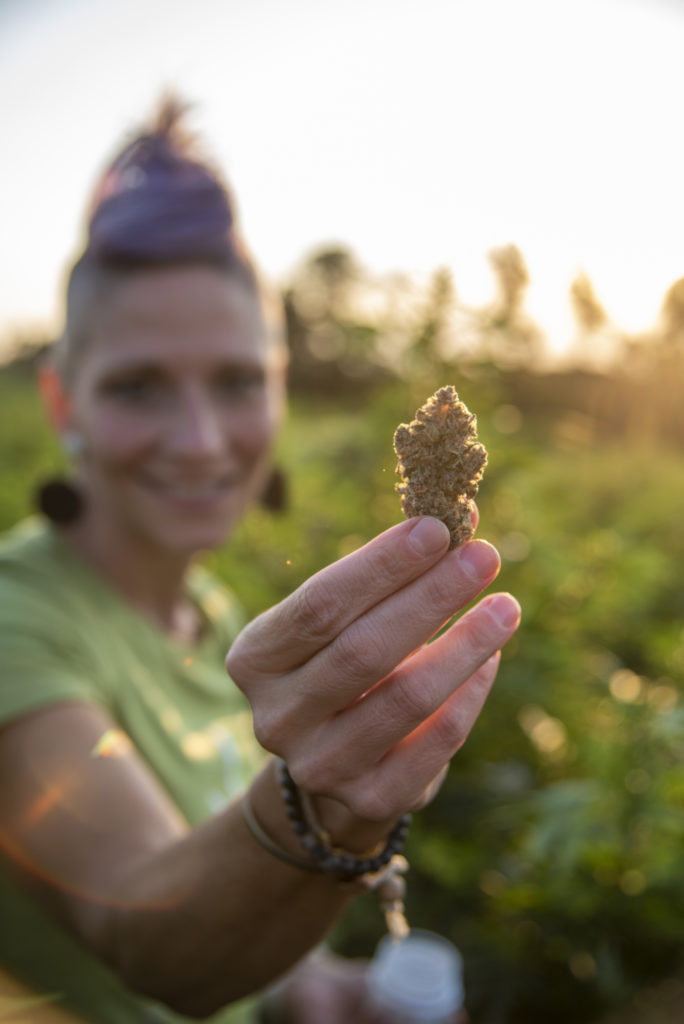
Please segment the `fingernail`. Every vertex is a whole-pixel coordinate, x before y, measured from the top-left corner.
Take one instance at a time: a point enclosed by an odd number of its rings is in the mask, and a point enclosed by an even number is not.
[[[500,593],[487,598],[484,602],[489,613],[499,626],[507,629],[517,624],[521,616],[521,608],[518,602],[512,595],[505,593]]]
[[[461,548],[459,554],[459,565],[464,573],[473,581],[481,581],[490,577],[498,570],[499,558],[495,548],[487,542],[482,540],[476,540],[468,543]]]
[[[415,551],[422,557],[427,557],[447,548],[450,538],[449,532],[444,523],[435,518],[427,516],[418,519],[409,534],[409,542]]]

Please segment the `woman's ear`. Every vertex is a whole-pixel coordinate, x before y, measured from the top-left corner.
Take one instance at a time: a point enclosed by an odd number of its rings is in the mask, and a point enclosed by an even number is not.
[[[52,426],[55,431],[62,434],[68,429],[72,411],[72,404],[59,373],[54,365],[50,363],[43,363],[38,370],[38,388]]]

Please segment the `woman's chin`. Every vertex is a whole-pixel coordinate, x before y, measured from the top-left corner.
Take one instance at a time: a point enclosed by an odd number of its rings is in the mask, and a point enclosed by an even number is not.
[[[240,519],[243,512],[243,507],[231,502],[209,511],[205,508],[188,508],[168,507],[155,516],[147,517],[144,530],[151,544],[160,549],[168,551],[169,555],[185,555],[190,556],[197,552],[214,549],[224,544]]]
[[[212,550],[221,546],[226,542],[235,524],[231,522],[212,526],[191,525],[184,529],[161,530],[154,536],[154,542],[157,547],[167,551],[170,555],[190,557],[199,552]]]

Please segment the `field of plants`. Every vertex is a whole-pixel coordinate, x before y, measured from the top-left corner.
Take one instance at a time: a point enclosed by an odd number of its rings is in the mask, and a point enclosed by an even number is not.
[[[526,408],[507,375],[490,367],[463,373],[440,365],[439,370],[386,379],[369,388],[349,386],[335,398],[313,390],[295,392],[278,457],[290,480],[290,510],[279,516],[255,509],[229,546],[208,559],[253,614],[281,598],[312,572],[353,549],[399,519],[391,434],[437,386],[451,382],[477,417],[490,460],[480,491],[480,534],[500,547],[504,565],[497,586],[515,593],[524,609],[521,630],[504,655],[497,685],[472,735],[459,755],[437,800],[414,821],[407,852],[411,863],[408,909],[411,922],[451,937],[464,953],[469,1010],[473,1024],[586,1024],[590,1021],[661,1024],[667,1006],[684,1006],[684,637],[684,454],[673,438],[631,430],[629,438],[571,402]],[[10,366],[0,373],[2,487],[0,491],[0,529],[30,512],[32,486],[62,459],[48,432],[27,370]],[[383,930],[375,902],[363,899],[353,908],[334,936],[336,947],[352,955],[369,954]]]

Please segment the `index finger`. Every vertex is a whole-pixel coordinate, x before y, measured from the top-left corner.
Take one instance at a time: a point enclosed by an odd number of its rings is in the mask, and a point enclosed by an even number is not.
[[[387,530],[362,547],[315,574],[282,602],[253,620],[238,637],[225,660],[228,673],[234,678],[254,678],[255,674],[271,675],[275,668],[282,673],[301,665],[330,642],[353,621],[391,594],[416,579],[438,562],[447,550],[450,538],[447,528],[440,520],[430,517],[419,517],[401,523]]]

